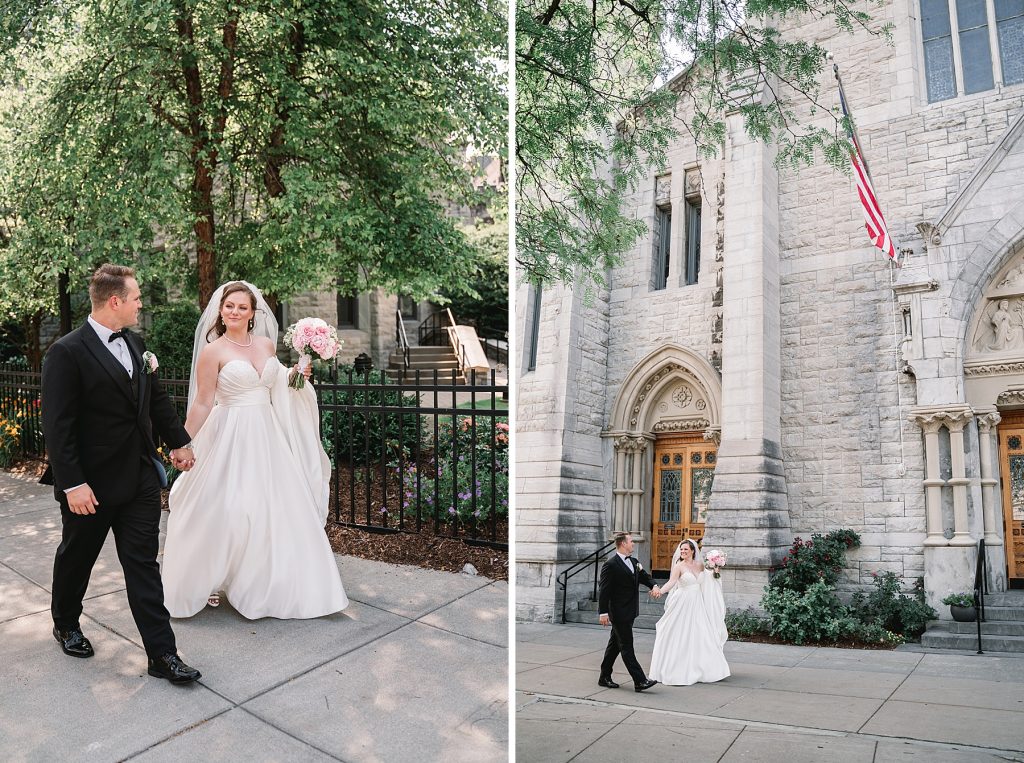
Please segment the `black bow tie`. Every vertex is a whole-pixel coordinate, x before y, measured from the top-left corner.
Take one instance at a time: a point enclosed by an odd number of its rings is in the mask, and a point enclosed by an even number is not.
[[[112,332],[108,339],[108,343],[114,341],[119,338],[126,339],[127,332],[126,328],[118,331]]]

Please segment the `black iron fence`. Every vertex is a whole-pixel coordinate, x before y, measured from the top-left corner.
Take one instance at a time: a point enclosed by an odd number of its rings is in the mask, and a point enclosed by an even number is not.
[[[485,376],[473,374],[469,384],[458,384],[454,375],[418,372],[415,382],[388,379],[383,372],[327,368],[314,383],[320,406],[322,444],[333,464],[330,516],[337,523],[378,531],[427,531],[472,543],[508,548],[509,432],[506,404],[508,384],[498,384],[493,370]],[[5,365],[0,366],[0,443],[5,442],[5,421],[21,422],[14,456],[44,457],[44,448],[39,417],[40,373]],[[188,388],[188,373],[161,367],[161,381],[184,420]]]
[[[11,363],[0,364],[0,467],[8,466],[20,458],[31,457],[42,458],[44,453],[39,396],[41,385],[41,376],[39,372],[30,370],[25,366]]]

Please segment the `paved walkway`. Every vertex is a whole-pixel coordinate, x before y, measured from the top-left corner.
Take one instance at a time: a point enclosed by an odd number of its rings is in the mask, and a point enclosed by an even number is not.
[[[1024,761],[1024,659],[1019,655],[936,654],[923,650],[871,651],[729,642],[725,650],[733,675],[721,682],[690,687],[657,687],[638,695],[619,661],[614,676],[622,688],[605,690],[597,685],[598,668],[609,633],[598,626],[519,623],[516,629],[516,757],[521,762],[637,760],[662,761],[746,761],[791,763],[840,760],[852,763],[919,760],[931,762]],[[635,639],[641,665],[650,665],[654,633],[637,632]]]
[[[401,760],[496,761],[508,759],[508,584],[480,578],[338,556],[342,578],[352,603],[343,613],[314,620],[246,620],[226,605],[174,623],[181,657],[204,672],[200,682],[184,688],[147,676],[145,656],[128,606],[111,536],[92,575],[81,625],[98,653],[85,661],[64,656],[50,634],[49,594],[53,556],[60,534],[59,512],[47,487],[0,472],[0,761],[331,761],[390,761]]]

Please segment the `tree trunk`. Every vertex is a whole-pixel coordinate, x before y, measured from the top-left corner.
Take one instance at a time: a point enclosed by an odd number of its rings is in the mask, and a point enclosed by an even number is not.
[[[43,353],[40,334],[41,325],[44,315],[43,310],[39,310],[23,319],[24,339],[24,353],[29,366],[33,371],[39,371],[42,365]]]
[[[68,334],[72,329],[72,315],[69,276],[67,271],[62,271],[58,276],[58,292],[60,324],[60,336]]]

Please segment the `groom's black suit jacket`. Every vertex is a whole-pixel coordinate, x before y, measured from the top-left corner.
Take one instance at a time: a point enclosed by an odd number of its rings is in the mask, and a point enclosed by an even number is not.
[[[126,338],[135,369],[134,381],[87,322],[55,343],[48,351],[43,364],[41,404],[44,436],[50,465],[41,482],[54,485],[55,497],[61,502],[66,489],[88,482],[101,506],[123,504],[133,499],[138,489],[140,460],[156,457],[153,429],[174,449],[187,444],[190,439],[157,375],[144,373],[142,355],[145,348],[140,337],[127,331]]]
[[[639,583],[652,589],[656,584],[646,570],[642,570],[637,559],[629,557],[634,569],[632,573],[617,553],[606,560],[601,570],[600,579],[599,612],[608,614],[611,621],[621,623],[634,620],[639,614]]]

